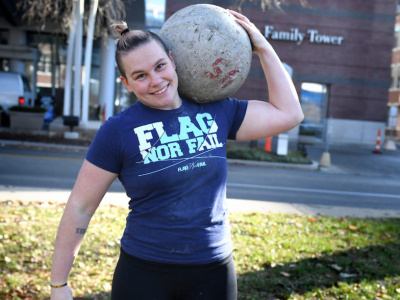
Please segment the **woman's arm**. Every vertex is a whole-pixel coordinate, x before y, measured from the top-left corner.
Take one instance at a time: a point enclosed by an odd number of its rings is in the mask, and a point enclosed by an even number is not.
[[[117,176],[116,174],[106,171],[96,166],[85,160],[80,170],[74,187],[69,198],[64,212],[60,222],[54,248],[51,275],[51,285],[60,285],[66,283],[73,263],[77,255],[84,236],[89,224],[90,220],[108,189]],[[68,286],[60,288],[51,288],[51,300],[62,299],[72,299],[72,293]]]
[[[237,21],[248,33],[252,44],[253,50],[259,57],[267,82],[269,94],[269,103],[267,102],[253,100],[249,101],[247,111],[243,122],[236,136],[236,140],[254,140],[276,135],[286,131],[296,126],[303,120],[304,116],[299,101],[298,96],[291,78],[282,64],[278,56],[272,47],[258,29],[244,16],[234,11],[229,11],[236,17]]]

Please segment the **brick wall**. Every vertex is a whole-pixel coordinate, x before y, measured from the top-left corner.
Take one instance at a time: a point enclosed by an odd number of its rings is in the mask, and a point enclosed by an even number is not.
[[[320,44],[310,42],[310,34],[299,46],[296,42],[273,40],[269,40],[282,60],[293,68],[295,86],[300,94],[301,82],[313,82],[327,84],[329,88],[328,117],[366,121],[373,121],[384,122],[387,118],[387,106],[393,39],[393,32],[397,0],[372,0],[330,1],[308,0],[309,7],[301,7],[300,5],[284,6],[283,11],[271,10],[263,12],[258,5],[247,2],[242,6],[242,11],[260,30],[264,34],[266,25],[274,26],[275,30],[290,32],[291,28],[298,28],[299,32],[305,33],[311,29],[317,30],[320,34],[343,37],[342,45]],[[234,96],[240,99],[253,99],[268,100],[268,91],[258,58],[254,54],[251,70],[247,79],[242,87]],[[213,4],[225,7],[232,5],[235,1],[220,0],[210,1],[168,0],[166,13],[168,17],[178,10],[190,4],[203,3]]]

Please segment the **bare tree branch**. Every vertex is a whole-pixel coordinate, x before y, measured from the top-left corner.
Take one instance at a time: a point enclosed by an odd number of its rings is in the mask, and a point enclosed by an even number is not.
[[[74,0],[21,0],[17,2],[17,8],[22,15],[22,19],[31,25],[38,26],[39,30],[43,31],[47,26],[51,26],[55,24],[59,24],[63,32],[68,33],[71,27],[73,4]],[[99,3],[98,12],[96,17],[95,36],[100,36],[108,33],[109,24],[113,23],[117,20],[125,20],[125,6],[122,0],[100,0]],[[85,31],[87,28],[87,23],[91,2],[90,0],[85,0],[84,17]]]
[[[242,7],[245,2],[249,2],[254,4],[255,5],[260,5],[262,11],[270,10],[275,9],[282,10],[282,5],[290,5],[299,4],[304,7],[309,7],[309,5],[308,0],[235,0],[234,8],[238,10],[239,11],[241,11]]]
[[[54,26],[54,24],[59,24],[63,32],[68,33],[71,27],[73,2],[77,0],[18,0],[17,7],[22,14],[22,19],[26,21],[31,25],[36,25],[41,31],[45,30],[46,26]],[[124,2],[121,0],[100,0],[96,18],[95,33],[95,38],[109,33],[108,29],[113,22],[118,21],[125,20],[126,15]],[[298,4],[304,7],[308,7],[308,0],[232,0],[234,8],[240,11],[244,3],[249,2],[260,6],[263,11],[274,9],[282,10],[281,5],[289,5]],[[91,0],[85,0],[85,10],[84,23],[86,32],[87,26],[88,15],[90,8]],[[125,2],[130,1],[136,0],[125,0]]]

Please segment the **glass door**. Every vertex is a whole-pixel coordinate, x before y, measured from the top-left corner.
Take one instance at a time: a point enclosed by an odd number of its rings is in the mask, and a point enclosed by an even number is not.
[[[327,85],[323,84],[315,83],[310,83],[304,82],[301,86],[301,104],[304,114],[304,119],[300,126],[299,130],[299,134],[304,135],[314,136],[318,139],[325,140],[326,113],[327,109],[328,94],[327,89]]]

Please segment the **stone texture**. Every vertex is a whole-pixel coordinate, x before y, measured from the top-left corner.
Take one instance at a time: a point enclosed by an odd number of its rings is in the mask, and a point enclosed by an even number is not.
[[[251,65],[252,53],[250,40],[245,30],[236,22],[234,17],[224,9],[217,6],[205,4],[198,4],[186,7],[178,11],[165,22],[159,34],[168,47],[172,52],[176,64],[179,81],[178,89],[181,96],[196,102],[203,103],[217,101],[232,95],[240,88],[247,77]]]

